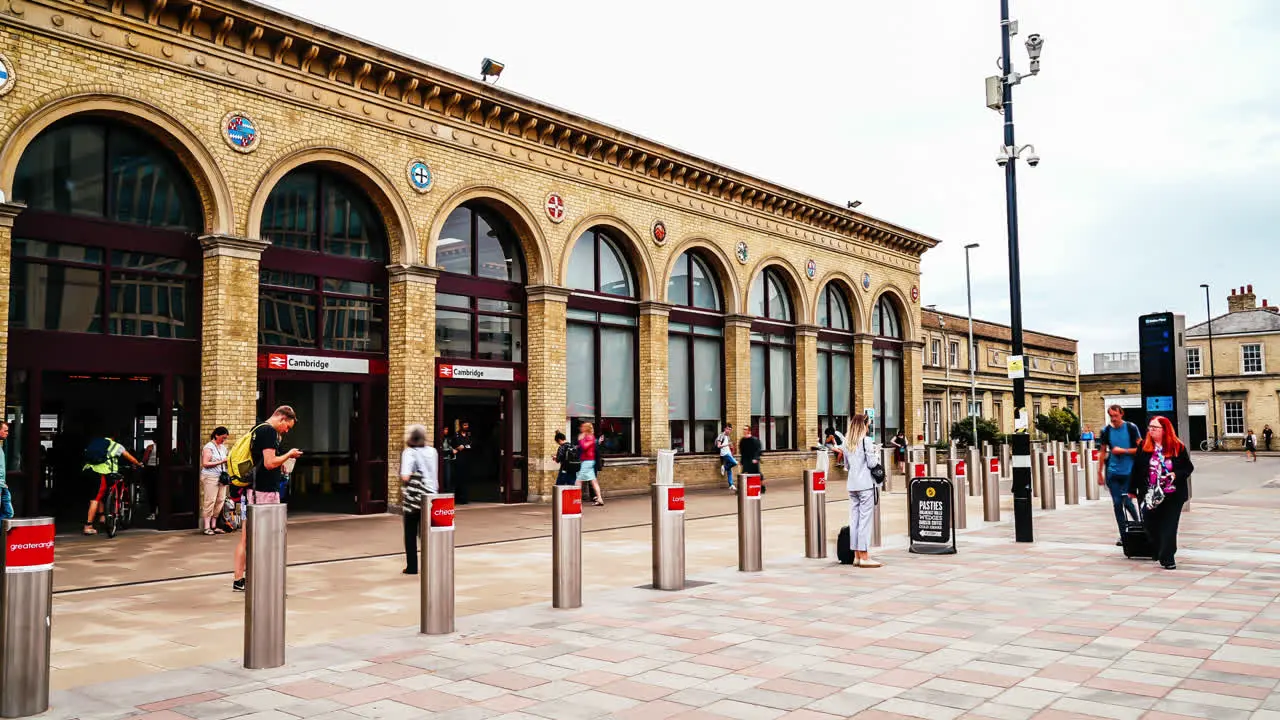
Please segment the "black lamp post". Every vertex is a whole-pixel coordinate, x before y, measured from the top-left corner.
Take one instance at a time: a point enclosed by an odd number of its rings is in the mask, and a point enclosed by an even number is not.
[[[1210,298],[1210,285],[1201,283],[1200,287],[1204,288],[1206,300],[1206,310],[1209,345],[1209,356],[1211,391],[1211,403],[1213,407],[1213,449],[1218,449],[1219,435],[1219,426],[1216,387],[1216,376],[1214,368],[1213,334]]]

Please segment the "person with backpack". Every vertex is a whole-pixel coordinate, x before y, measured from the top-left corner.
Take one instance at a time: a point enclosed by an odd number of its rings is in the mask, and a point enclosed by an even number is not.
[[[553,438],[557,444],[555,459],[559,466],[555,485],[572,486],[576,484],[576,474],[580,468],[579,453],[578,448],[575,444],[567,442],[566,434],[557,430]]]
[[[850,501],[849,543],[854,555],[854,567],[869,568],[881,568],[883,563],[870,559],[869,552],[874,513],[878,492],[871,469],[880,465],[881,460],[869,435],[870,419],[864,414],[857,414],[850,419],[848,438],[842,438],[834,431],[830,431],[831,438],[839,443],[836,447],[837,457],[847,474],[847,489]]]
[[[409,426],[406,435],[406,447],[402,453],[400,465],[400,473],[402,484],[402,502],[406,566],[402,574],[418,575],[418,539],[422,518],[423,503],[427,495],[438,492],[438,476],[439,458],[436,449],[427,445],[427,429],[422,424]]]
[[[1098,434],[1098,450],[1104,458],[1099,464],[1097,484],[1107,487],[1112,497],[1114,512],[1120,537],[1124,535],[1127,514],[1137,520],[1138,512],[1129,494],[1130,480],[1133,473],[1134,459],[1142,439],[1140,431],[1135,424],[1124,420],[1124,410],[1118,404],[1108,407],[1109,424],[1103,427]],[[1123,540],[1117,540],[1116,545],[1123,546]]]
[[[90,500],[87,519],[83,531],[84,535],[97,535],[94,525],[108,490],[109,483],[108,476],[119,473],[119,462],[122,457],[136,468],[141,467],[141,463],[119,443],[113,439],[104,436],[91,439],[85,450],[85,463],[81,472],[86,478],[90,487],[97,486],[96,495]]]
[[[279,406],[267,421],[258,425],[249,433],[237,441],[229,455],[229,464],[232,469],[233,483],[238,483],[245,488],[244,503],[249,505],[260,504],[277,504],[281,501],[279,491],[285,461],[302,456],[302,452],[295,448],[279,454],[281,438],[293,428],[297,420],[296,414],[292,406]],[[246,551],[247,533],[242,533],[234,555],[233,591],[241,592],[245,590]],[[248,450],[248,462],[244,458],[244,448],[247,444]]]

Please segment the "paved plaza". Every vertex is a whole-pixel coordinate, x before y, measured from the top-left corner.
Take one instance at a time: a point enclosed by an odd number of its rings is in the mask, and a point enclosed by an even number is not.
[[[1280,582],[1280,487],[1280,462],[1248,469],[1256,483],[1196,501],[1184,520],[1177,571],[1120,556],[1108,501],[1036,513],[1036,544],[1014,545],[1009,521],[984,526],[976,503],[956,556],[908,555],[897,520],[886,521],[885,568],[864,570],[803,558],[796,487],[780,484],[767,496],[775,509],[765,512],[766,568],[757,575],[734,571],[734,518],[712,511],[733,503],[727,495],[697,495],[708,514],[689,522],[690,579],[704,583],[673,594],[647,590],[648,527],[603,528],[583,536],[587,573],[582,610],[550,609],[548,543],[543,537],[459,549],[458,633],[441,638],[417,635],[415,579],[398,577],[399,557],[314,563],[290,569],[290,646],[286,668],[247,672],[239,664],[242,612],[223,575],[155,581],[142,586],[64,591],[56,600],[55,641],[60,660],[127,647],[141,634],[202,657],[155,661],[153,646],[126,652],[138,666],[113,681],[98,663],[60,675],[49,718],[146,718],[153,720],[424,718],[714,718],[957,717],[1280,718],[1280,612],[1275,603]],[[168,616],[171,625],[138,633],[126,622],[84,623],[81,648],[71,647],[64,630],[96,607],[104,618]],[[832,502],[829,530],[838,529],[846,504]],[[130,542],[184,543],[173,535],[124,539]],[[610,507],[620,515],[640,512],[620,500]],[[1215,472],[1236,473],[1237,465],[1206,463]],[[293,625],[328,623],[299,636]],[[290,544],[325,524],[307,523]],[[201,634],[221,638],[215,645],[200,644]],[[368,528],[392,529],[384,520]]]

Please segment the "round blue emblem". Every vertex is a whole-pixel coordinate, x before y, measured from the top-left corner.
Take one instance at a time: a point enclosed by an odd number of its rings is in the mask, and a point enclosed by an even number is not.
[[[806,265],[806,274],[809,279],[814,279],[816,275],[817,268],[816,261],[812,259],[809,259]]]
[[[14,68],[10,60],[2,53],[0,53],[0,95],[3,95],[10,91],[14,86],[15,79]]]
[[[253,120],[245,114],[240,112],[232,112],[227,115],[223,124],[224,138],[231,147],[240,152],[250,152],[256,148],[260,140],[260,135]]]
[[[871,275],[867,272],[863,272],[861,283],[864,290],[869,290],[871,283]]]
[[[434,180],[433,174],[428,164],[422,160],[415,160],[410,162],[408,169],[408,178],[411,185],[415,190],[421,193],[425,193],[432,188]]]

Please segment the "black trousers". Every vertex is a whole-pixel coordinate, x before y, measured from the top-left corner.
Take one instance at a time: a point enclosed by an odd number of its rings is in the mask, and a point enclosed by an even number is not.
[[[406,569],[411,573],[417,573],[419,565],[418,540],[421,517],[421,512],[403,514],[404,542],[406,561]]]
[[[1185,499],[1168,498],[1155,508],[1146,512],[1145,525],[1148,536],[1151,541],[1154,557],[1164,565],[1171,565],[1175,563],[1175,554],[1177,550],[1177,531]]]
[[[442,471],[442,487],[441,492],[446,493],[454,493],[453,474],[453,470],[455,461],[451,460],[443,460],[440,464]]]

